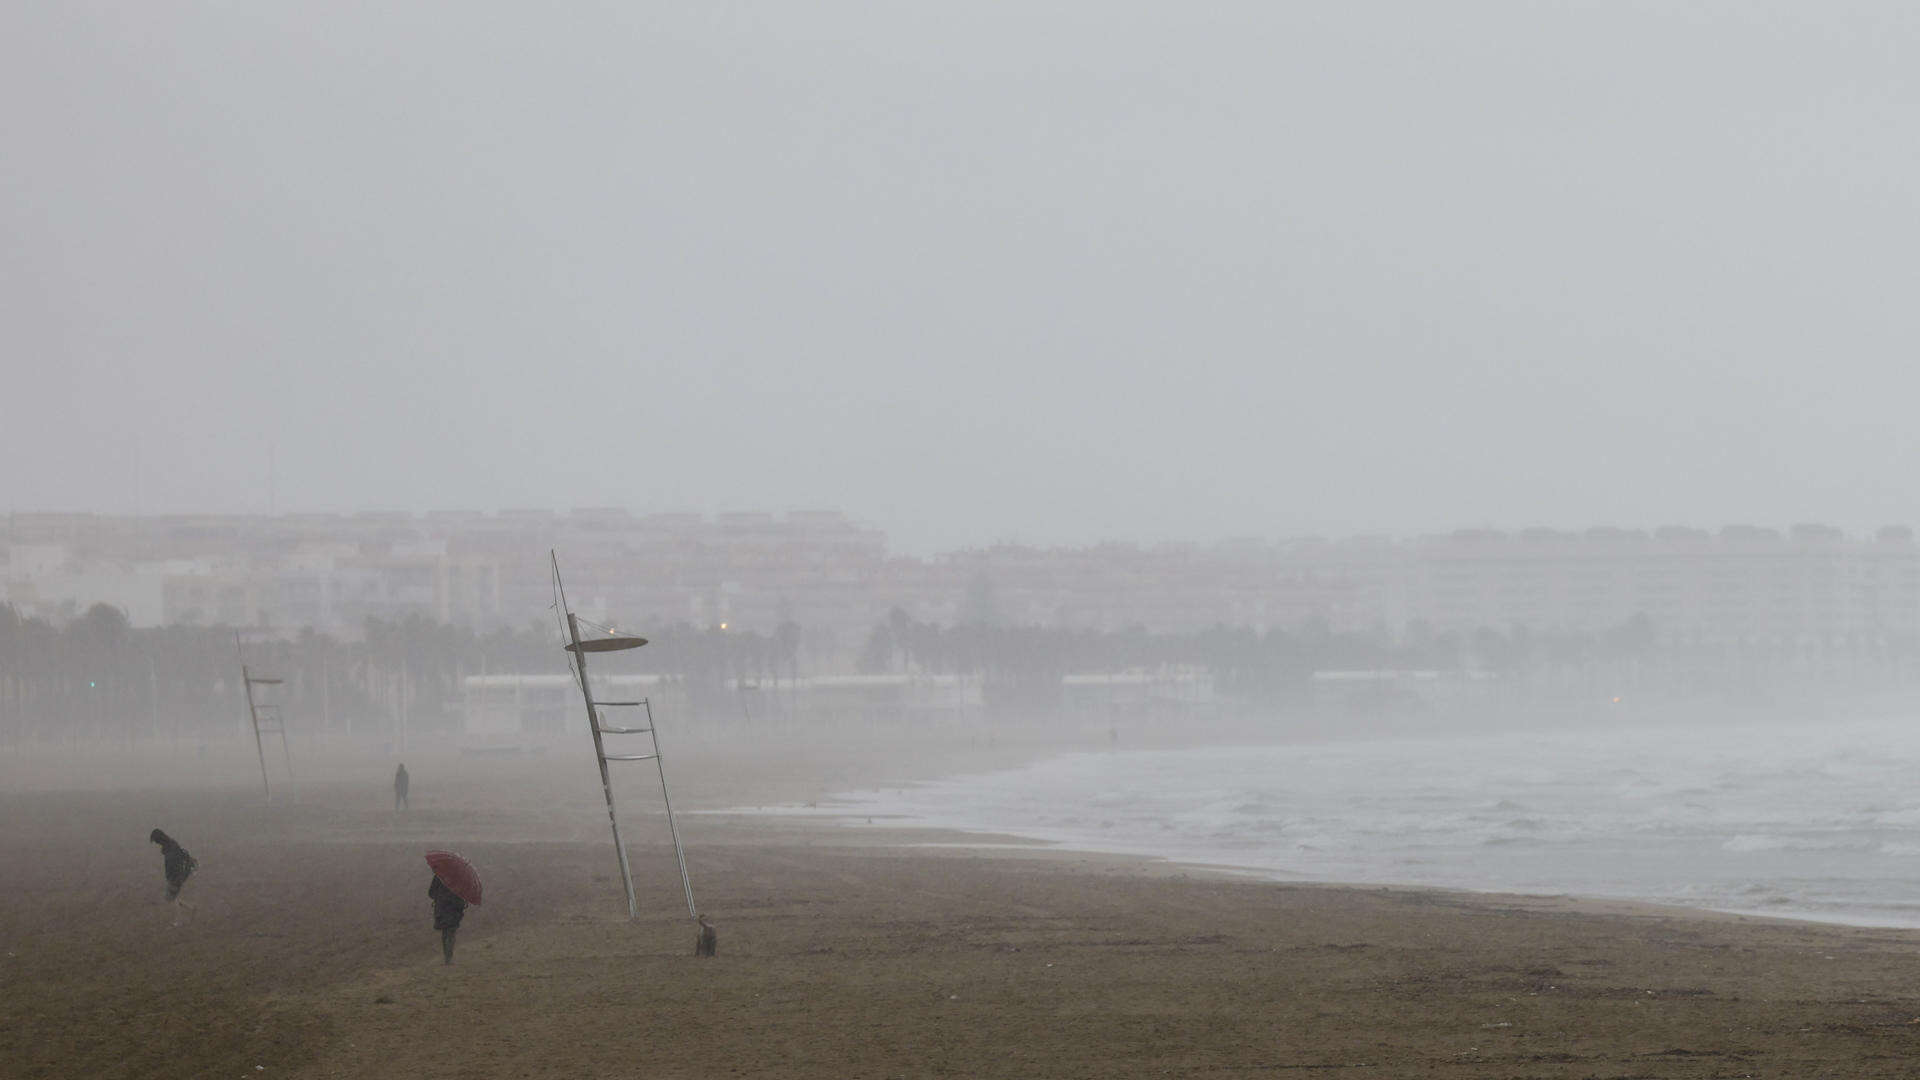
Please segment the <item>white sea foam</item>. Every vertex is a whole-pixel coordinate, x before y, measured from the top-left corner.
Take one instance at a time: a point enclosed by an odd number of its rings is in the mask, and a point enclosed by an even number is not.
[[[839,813],[1025,836],[1078,848],[1152,855],[1318,879],[1623,897],[1859,923],[1920,927],[1920,724],[1873,722],[1806,728],[1617,729],[1590,733],[1549,733],[1069,754],[1003,772],[839,797]]]

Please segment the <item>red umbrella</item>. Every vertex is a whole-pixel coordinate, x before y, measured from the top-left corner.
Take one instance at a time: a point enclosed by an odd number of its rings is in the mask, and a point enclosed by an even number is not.
[[[425,859],[437,878],[452,891],[470,904],[480,905],[482,892],[480,879],[474,867],[463,857],[455,853],[446,851],[431,851],[425,854]]]

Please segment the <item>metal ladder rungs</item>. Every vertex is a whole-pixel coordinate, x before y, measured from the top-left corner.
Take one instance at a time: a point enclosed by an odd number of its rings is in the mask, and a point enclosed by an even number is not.
[[[563,614],[568,642],[562,647],[573,656],[569,662],[586,706],[606,808],[631,919],[640,918],[629,858],[622,838],[608,765],[610,761],[654,762],[658,766],[661,798],[690,918],[698,915],[684,852],[675,823],[672,804],[668,792],[658,732],[649,699],[596,702],[588,669],[589,653],[645,645],[643,638],[619,636],[604,639],[607,643],[590,649],[580,636],[579,618],[568,606],[565,591],[561,583],[557,554],[549,551],[553,572],[554,610]],[[603,739],[606,735],[649,734],[652,752],[643,754],[607,754]],[[641,707],[647,714],[636,721],[644,726],[629,728],[605,724],[600,707]]]

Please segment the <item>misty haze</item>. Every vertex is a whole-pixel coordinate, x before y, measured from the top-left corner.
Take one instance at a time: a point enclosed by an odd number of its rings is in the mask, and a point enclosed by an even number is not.
[[[620,8],[18,5],[0,15],[0,857],[0,1074],[7,1076],[1250,1076],[1330,1068],[1355,1077],[1907,1077],[1920,1031],[1920,493],[1914,481],[1916,309],[1900,292],[1919,242],[1920,16],[1900,5],[1394,3],[1363,5],[722,5]]]

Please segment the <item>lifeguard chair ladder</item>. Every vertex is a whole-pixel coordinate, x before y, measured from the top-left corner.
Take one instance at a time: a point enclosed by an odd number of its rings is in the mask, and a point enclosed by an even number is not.
[[[283,684],[283,679],[252,676],[248,667],[242,663],[243,683],[247,705],[256,740],[256,748],[261,770],[264,795],[270,803],[271,799],[267,768],[264,762],[264,736],[277,733],[280,737],[283,751],[283,761],[291,778],[290,753],[288,749],[285,724],[281,706],[278,702],[260,702],[253,691],[256,686],[274,686]]]
[[[590,653],[621,651],[642,647],[647,643],[645,638],[619,635],[588,639],[581,638],[577,615],[565,608],[564,591],[559,586],[557,556],[553,557],[557,599],[565,615],[569,643],[562,647],[572,655],[574,669],[584,698],[615,846],[631,920],[640,916],[628,857],[619,829],[608,764],[612,761],[655,761],[670,832],[690,918],[698,918],[683,850],[673,817],[656,726],[649,699],[626,701],[596,701],[587,669],[586,656]],[[604,735],[632,735],[647,734],[651,753],[607,753]],[[634,727],[607,724],[601,713],[602,708],[642,708],[646,725]]]

